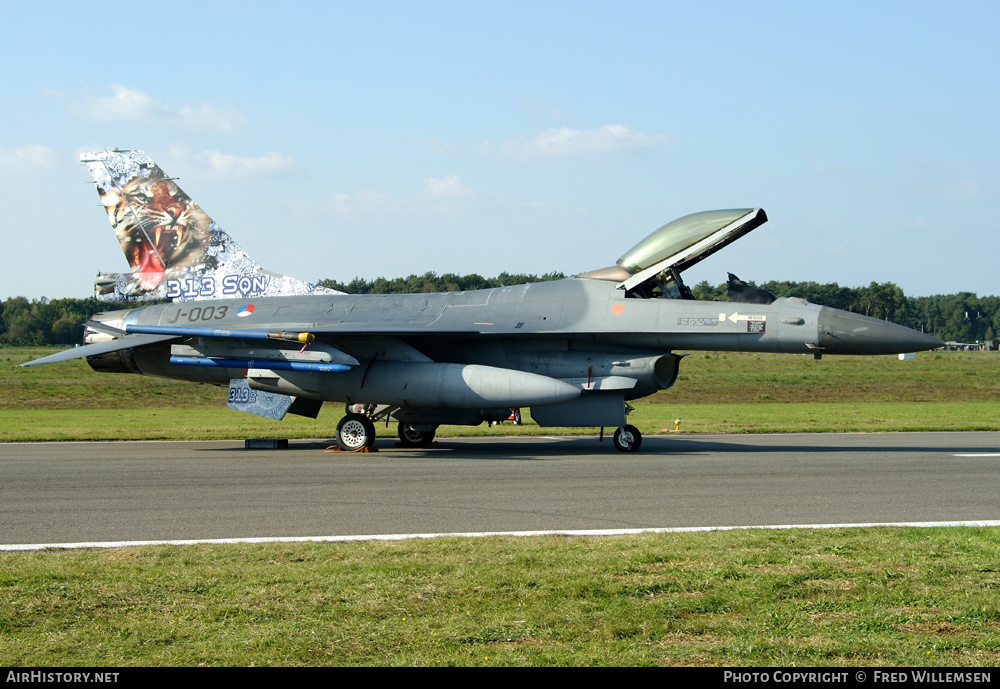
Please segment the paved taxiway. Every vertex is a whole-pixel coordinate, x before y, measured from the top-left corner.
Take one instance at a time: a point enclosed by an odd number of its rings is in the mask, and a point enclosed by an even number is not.
[[[512,438],[442,439],[433,450],[396,449],[389,438],[378,440],[378,454],[325,454],[321,443],[292,442],[287,450],[244,450],[241,442],[46,443],[0,445],[0,544],[537,530],[613,529],[713,526],[980,520],[1000,520],[1000,433],[839,434],[645,437],[641,453],[623,454],[593,438]]]

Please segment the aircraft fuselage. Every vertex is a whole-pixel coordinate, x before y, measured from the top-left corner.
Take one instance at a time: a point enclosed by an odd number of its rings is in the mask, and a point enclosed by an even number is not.
[[[630,299],[610,281],[573,279],[455,293],[384,295],[318,295],[177,302],[104,315],[116,324],[225,329],[256,328],[322,333],[318,340],[360,360],[357,374],[370,362],[474,364],[533,373],[559,379],[636,378],[625,399],[646,396],[673,383],[677,362],[664,363],[658,358],[685,350],[846,354],[884,354],[923,349],[933,339],[900,326],[792,298],[781,298],[768,305],[674,299]],[[235,372],[225,369],[210,370],[169,364],[170,343],[126,354],[142,373],[201,382],[229,383]],[[309,396],[340,400],[354,375],[339,373],[343,382],[311,389]],[[327,397],[320,388],[341,396]]]

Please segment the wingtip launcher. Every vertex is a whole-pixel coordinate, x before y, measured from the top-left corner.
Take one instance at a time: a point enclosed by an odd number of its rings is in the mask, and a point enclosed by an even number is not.
[[[310,344],[316,340],[314,333],[300,331],[273,331],[258,329],[229,329],[198,327],[189,328],[185,327],[150,325],[136,325],[130,324],[125,326],[125,333],[168,335],[183,337],[202,337],[259,340],[272,340]]]

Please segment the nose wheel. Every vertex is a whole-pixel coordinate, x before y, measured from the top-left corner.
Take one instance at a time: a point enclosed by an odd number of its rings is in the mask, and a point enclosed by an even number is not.
[[[616,449],[621,452],[634,452],[638,450],[641,444],[642,438],[641,434],[635,426],[627,425],[617,429],[613,436],[613,442]]]

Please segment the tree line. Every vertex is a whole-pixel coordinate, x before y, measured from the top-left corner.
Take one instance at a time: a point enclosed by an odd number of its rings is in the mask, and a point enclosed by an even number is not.
[[[411,275],[405,278],[388,279],[381,277],[369,281],[356,277],[350,282],[345,284],[329,279],[318,281],[321,286],[352,294],[391,294],[465,291],[563,279],[568,276],[560,272],[547,273],[541,276],[525,274],[511,274],[504,272],[494,278],[485,278],[477,274],[462,275],[447,273],[440,276],[433,272],[428,272],[421,275]]]
[[[873,283],[864,287],[843,287],[835,283],[769,281],[755,285],[778,295],[800,297],[812,302],[893,322],[930,334],[945,340],[969,343],[994,341],[1000,336],[1000,296],[980,296],[968,292],[924,297],[907,297],[901,288],[892,283]],[[19,346],[68,345],[81,343],[84,322],[97,312],[133,308],[137,304],[110,304],[94,299],[29,299],[20,296],[9,298],[0,303],[0,345]],[[476,274],[464,275],[427,273],[402,278],[365,280],[357,277],[346,283],[328,279],[320,280],[320,285],[352,294],[418,293],[471,290],[561,279],[567,276],[561,273],[548,273],[541,276],[503,273],[494,278],[485,278]],[[690,289],[696,299],[728,301],[725,283],[715,286],[704,280]]]
[[[814,282],[770,281],[755,285],[780,297],[800,297],[810,302],[848,311],[892,322],[933,335],[943,340],[968,343],[987,342],[998,339],[1000,332],[1000,296],[979,296],[970,292],[922,297],[907,297],[901,288],[893,283],[875,283],[861,287],[846,287],[834,283],[822,284]],[[727,301],[725,284],[713,286],[706,280],[691,289],[696,299]]]

